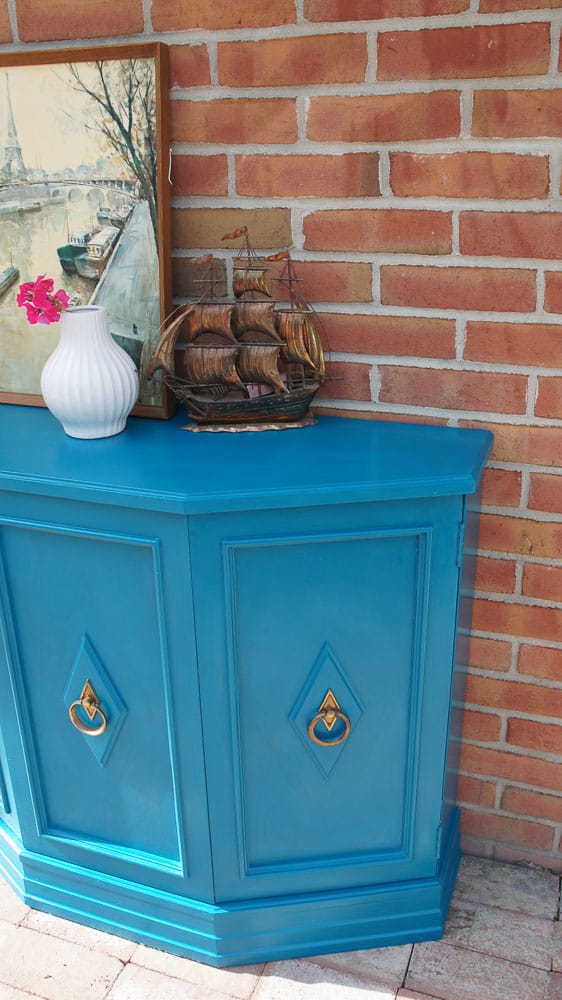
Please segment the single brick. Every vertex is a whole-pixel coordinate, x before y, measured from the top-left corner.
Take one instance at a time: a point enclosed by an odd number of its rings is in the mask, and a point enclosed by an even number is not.
[[[540,753],[551,753],[562,757],[562,725],[547,723],[543,720],[538,721],[516,718],[510,718],[508,722],[506,743],[533,750]],[[562,802],[561,800],[559,821],[562,821]]]
[[[151,13],[152,24],[155,31],[178,31],[186,29],[196,29],[221,30],[266,27],[295,23],[296,19],[294,0],[275,0],[275,4],[267,4],[260,0],[244,0],[243,4],[228,3],[223,0],[192,0],[188,3],[183,0],[152,0]]]
[[[484,808],[493,808],[495,803],[496,783],[463,775],[459,775],[457,796],[460,803],[474,804]]]
[[[528,848],[522,847],[518,848],[498,843],[493,845],[493,858],[499,862],[504,862],[510,864],[529,864],[544,867],[546,863],[552,871],[562,874],[562,860],[559,849],[554,852],[549,853],[534,851]],[[551,980],[554,981],[554,975]]]
[[[450,253],[452,246],[452,217],[450,213],[401,209],[346,209],[314,212],[305,217],[303,228],[306,248],[322,250],[347,250],[371,252],[427,253],[431,254]]]
[[[501,731],[501,720],[500,716],[494,713],[488,713],[465,709],[463,716],[463,721],[462,738],[467,741],[486,742],[494,742],[499,740]]]
[[[169,47],[170,71],[170,87],[184,88],[206,86],[211,83],[209,58],[207,45],[202,44],[197,45],[174,45]]]
[[[55,0],[47,5],[43,0],[17,0],[17,20],[20,39],[25,42],[74,39],[84,39],[100,37],[112,37],[142,33],[144,29],[144,17],[142,0],[71,0]]]
[[[550,795],[512,786],[507,786],[504,791],[501,800],[501,810],[525,816],[560,822],[562,815],[562,799],[558,796]]]
[[[547,271],[545,275],[545,311],[552,313],[562,313],[562,276],[554,271]]]
[[[542,565],[529,563],[524,567],[523,584],[522,590],[524,595],[549,601],[562,602],[562,567]]]
[[[236,190],[240,195],[258,197],[329,197],[371,197],[380,195],[379,178],[379,155],[374,153],[333,155],[264,155],[240,156],[236,158]]]
[[[479,776],[501,778],[511,781],[553,791],[562,791],[562,769],[559,764],[527,756],[523,754],[464,744],[461,750],[461,770]]]
[[[172,165],[173,194],[176,196],[211,195],[219,196],[228,194],[228,163],[226,155],[178,155],[173,156]]]
[[[199,298],[202,293],[201,281],[208,281],[209,265],[199,258],[191,258],[181,257],[172,259],[173,292],[176,297]],[[228,291],[227,284],[226,263],[225,259],[216,259],[214,263],[215,292],[217,297],[226,296]]]
[[[526,76],[548,73],[550,46],[550,26],[546,23],[525,24],[483,25],[475,27],[445,28],[384,32],[379,35],[377,74],[379,80],[451,79]]]
[[[7,0],[0,0],[0,43],[12,42],[12,34],[7,3]]]
[[[535,274],[532,270],[471,267],[446,267],[383,265],[381,269],[381,287],[382,303],[386,305],[399,305],[439,309],[529,312],[534,310],[536,301]]]
[[[386,18],[436,16],[463,12],[468,9],[469,0],[304,0],[304,15],[307,20],[323,22],[382,19]]]
[[[514,199],[543,198],[547,197],[549,185],[549,161],[547,156],[523,155],[506,153],[470,152],[447,154],[421,154],[397,152],[390,154],[390,184],[394,195],[405,197],[432,197]]]
[[[508,507],[517,507],[521,501],[522,476],[520,471],[488,468],[484,470],[482,489],[482,501],[484,505],[502,505]]]
[[[460,422],[461,426],[482,427],[491,431],[494,435],[494,441],[491,455],[491,461],[504,462],[512,462],[517,465],[526,464],[544,466],[562,466],[562,436],[558,428],[541,427],[520,425],[516,426],[471,420]]]
[[[366,36],[361,34],[324,35],[218,43],[218,74],[220,85],[234,87],[271,87],[358,83],[364,81],[367,64],[367,45]]]
[[[421,317],[373,315],[349,315],[334,313],[320,316],[328,347],[332,351],[377,355],[410,356],[428,358],[453,358],[455,354],[455,329],[453,321],[445,319],[429,319]]]
[[[464,352],[465,359],[469,360],[513,365],[554,367],[562,365],[562,327],[553,324],[509,323],[468,321],[466,329],[466,338]]]
[[[482,592],[513,593],[515,589],[515,562],[511,560],[496,559],[489,557],[479,556],[476,563],[476,570],[475,589]]]
[[[508,138],[548,136],[558,137],[562,136],[562,90],[524,90],[494,91],[477,91],[474,95],[473,120],[472,131],[474,136],[494,138]]]
[[[371,367],[366,364],[331,362],[329,372],[330,380],[325,383],[318,396],[326,398],[371,401],[370,375]]]
[[[262,209],[242,209],[176,208],[172,213],[173,246],[186,249],[214,249],[218,247],[232,249],[240,247],[240,240],[235,243],[221,241],[223,235],[247,224],[251,233],[254,249],[271,249],[292,245],[290,212],[285,208]]]
[[[545,851],[552,849],[554,832],[552,828],[546,825],[512,818],[495,813],[475,812],[465,807],[462,811],[461,824],[461,830],[471,835],[502,842],[512,843]]]
[[[471,634],[469,649],[469,665],[476,668],[502,671],[506,671],[510,668],[511,662],[511,644],[501,640],[477,637]]]
[[[555,522],[544,522],[504,515],[483,513],[480,518],[479,539],[479,549],[521,554],[543,558],[558,558],[562,553],[562,524]]]
[[[562,610],[553,608],[546,608],[515,603],[507,604],[501,602],[477,599],[474,603],[473,620],[473,627],[478,631],[492,632],[530,638],[542,639],[548,642],[562,642]]]
[[[299,290],[305,299],[311,302],[372,302],[372,264],[361,262],[308,261],[295,261],[299,281]]]
[[[562,513],[562,476],[545,473],[533,473],[531,477],[529,503],[528,506],[533,509],[555,513]]]
[[[535,406],[535,415],[549,418],[562,419],[562,377],[541,377],[538,381],[538,394]]]
[[[495,709],[562,719],[562,688],[558,690],[535,683],[508,681],[504,678],[498,679],[472,674],[467,677],[466,700],[468,704]]]
[[[459,371],[380,365],[379,370],[381,386],[379,398],[381,402],[428,406],[454,409],[485,410],[492,406],[497,412],[525,413],[527,381],[524,376],[508,375],[483,372]]]
[[[292,99],[279,98],[251,99],[220,99],[212,101],[197,101],[175,100],[170,101],[171,115],[171,139],[178,142],[235,144],[284,144],[296,142],[297,136],[296,102]]]
[[[456,91],[439,91],[426,94],[411,93],[386,95],[311,98],[307,124],[307,136],[314,141],[325,142],[384,142],[447,138],[459,136],[460,127],[460,93]]]
[[[508,257],[556,259],[562,256],[562,213],[490,212],[462,212],[460,219],[460,249],[463,254],[479,256],[491,255]]]
[[[527,644],[523,644],[520,648],[518,664],[518,673],[545,679],[559,681],[562,676],[562,649],[557,649]]]

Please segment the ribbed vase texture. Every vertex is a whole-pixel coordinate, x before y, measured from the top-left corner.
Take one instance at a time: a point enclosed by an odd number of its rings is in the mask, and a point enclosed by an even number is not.
[[[59,343],[43,368],[41,379],[41,391],[48,409],[61,423],[67,435],[77,438],[90,439],[108,437],[119,433],[125,428],[127,417],[137,400],[139,385],[137,370],[131,358],[111,337],[106,311],[100,306],[79,306],[63,311],[61,318],[61,330]]]

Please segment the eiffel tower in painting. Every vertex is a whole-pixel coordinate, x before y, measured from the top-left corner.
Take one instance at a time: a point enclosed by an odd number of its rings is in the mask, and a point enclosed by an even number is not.
[[[15,124],[10,93],[8,72],[5,76],[6,86],[6,117],[7,121],[6,136],[4,147],[4,159],[0,171],[0,175],[4,181],[24,180],[27,176],[27,171],[24,164]]]

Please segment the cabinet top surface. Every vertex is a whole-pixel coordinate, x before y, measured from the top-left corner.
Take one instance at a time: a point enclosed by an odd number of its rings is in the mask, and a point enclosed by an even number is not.
[[[4,490],[36,493],[58,497],[174,512],[208,512],[374,500],[390,500],[474,493],[493,438],[488,431],[321,416],[312,427],[293,430],[233,433],[190,433],[183,430],[186,420],[181,415],[169,421],[130,418],[124,433],[103,440],[81,441],[67,437],[51,414],[39,408],[0,405],[0,484]]]

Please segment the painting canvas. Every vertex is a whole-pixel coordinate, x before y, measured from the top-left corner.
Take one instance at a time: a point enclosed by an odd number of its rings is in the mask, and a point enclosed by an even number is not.
[[[140,389],[135,414],[167,417],[171,412],[171,397],[158,376],[150,380],[146,373],[161,325],[170,308],[169,239],[169,150],[166,115],[167,97],[166,49],[158,43],[83,50],[0,55],[0,401],[40,405],[40,371],[58,341],[58,326],[31,326],[15,301],[19,284],[45,274],[81,304],[98,304],[107,310],[111,335],[132,357],[140,372]]]

